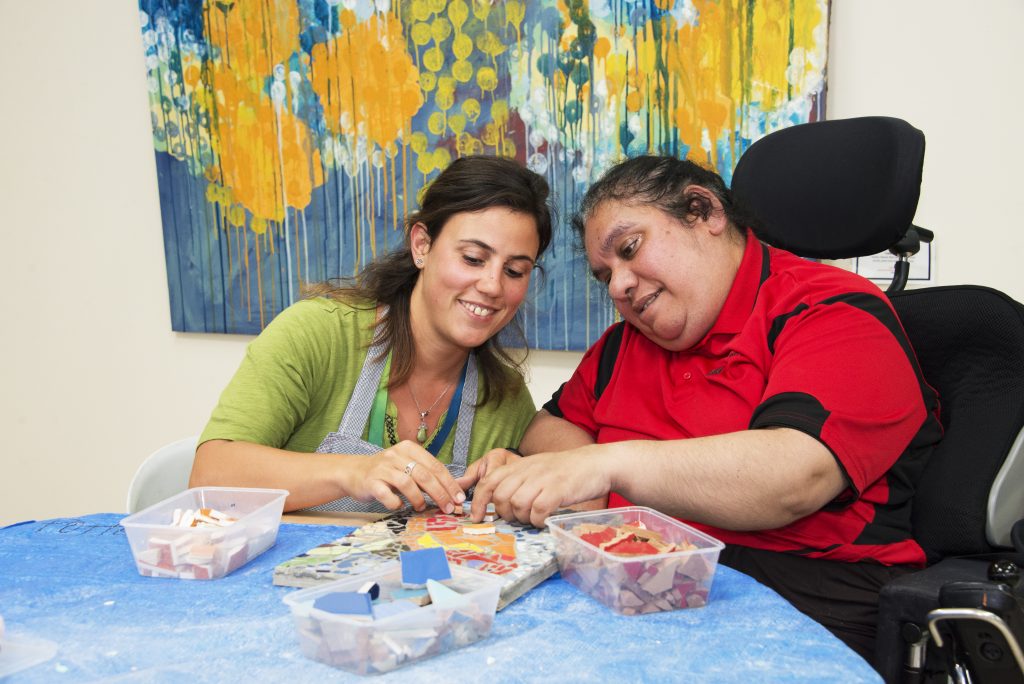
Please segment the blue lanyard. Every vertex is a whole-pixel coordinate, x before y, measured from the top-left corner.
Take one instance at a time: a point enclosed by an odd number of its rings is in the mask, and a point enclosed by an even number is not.
[[[425,448],[436,458],[450,431],[457,419],[457,415],[460,411],[462,394],[467,372],[468,364],[468,359],[462,370],[459,382],[451,401],[443,423],[436,433],[434,437]]]

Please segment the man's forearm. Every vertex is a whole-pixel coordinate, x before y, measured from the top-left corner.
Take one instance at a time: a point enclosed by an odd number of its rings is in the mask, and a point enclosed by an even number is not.
[[[598,466],[612,473],[612,488],[633,502],[650,506],[673,516],[735,530],[757,530],[781,527],[818,510],[838,495],[847,486],[841,471],[830,451],[814,438],[791,428],[742,431],[709,437],[669,441],[642,440],[601,445]]]

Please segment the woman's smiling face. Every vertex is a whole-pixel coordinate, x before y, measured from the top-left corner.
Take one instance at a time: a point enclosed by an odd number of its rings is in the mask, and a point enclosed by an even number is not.
[[[431,335],[439,342],[467,349],[479,347],[508,324],[526,296],[539,245],[536,223],[530,215],[503,207],[492,207],[478,212],[454,214],[444,225],[437,238],[431,242],[423,225],[413,226],[412,240],[413,256],[423,260],[422,271],[413,293],[413,316],[426,323]]]
[[[622,317],[658,345],[672,352],[696,346],[712,327],[726,300],[743,251],[729,235],[729,224],[721,212],[687,224],[656,207],[609,200],[596,206],[585,222],[585,248],[593,275],[608,286],[608,293]]]

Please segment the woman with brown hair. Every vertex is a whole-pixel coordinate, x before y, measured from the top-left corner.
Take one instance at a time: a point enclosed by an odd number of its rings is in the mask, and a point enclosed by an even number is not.
[[[536,411],[517,364],[500,345],[496,335],[513,321],[528,290],[530,278],[552,235],[547,183],[543,178],[509,159],[475,156],[456,160],[426,189],[420,210],[408,217],[406,245],[369,265],[357,277],[339,285],[322,284],[281,314],[250,344],[240,368],[223,393],[201,438],[189,484],[284,488],[290,492],[285,509],[371,510],[398,509],[402,497],[419,510],[426,504],[425,494],[448,513],[466,497],[455,481],[471,463],[493,449],[515,446]]]

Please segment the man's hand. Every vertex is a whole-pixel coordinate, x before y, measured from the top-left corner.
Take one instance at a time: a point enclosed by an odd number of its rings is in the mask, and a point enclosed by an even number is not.
[[[581,502],[604,497],[611,490],[610,469],[603,466],[601,450],[593,447],[584,447],[564,452],[535,454],[526,458],[514,459],[494,469],[489,469],[476,485],[470,519],[481,521],[488,503],[494,503],[496,514],[507,520],[528,523],[540,528],[551,514],[560,509]]]
[[[474,486],[488,473],[493,471],[502,466],[520,460],[520,455],[506,448],[497,448],[489,451],[482,457],[469,466],[463,475],[455,480],[457,484],[463,491],[467,491]]]

